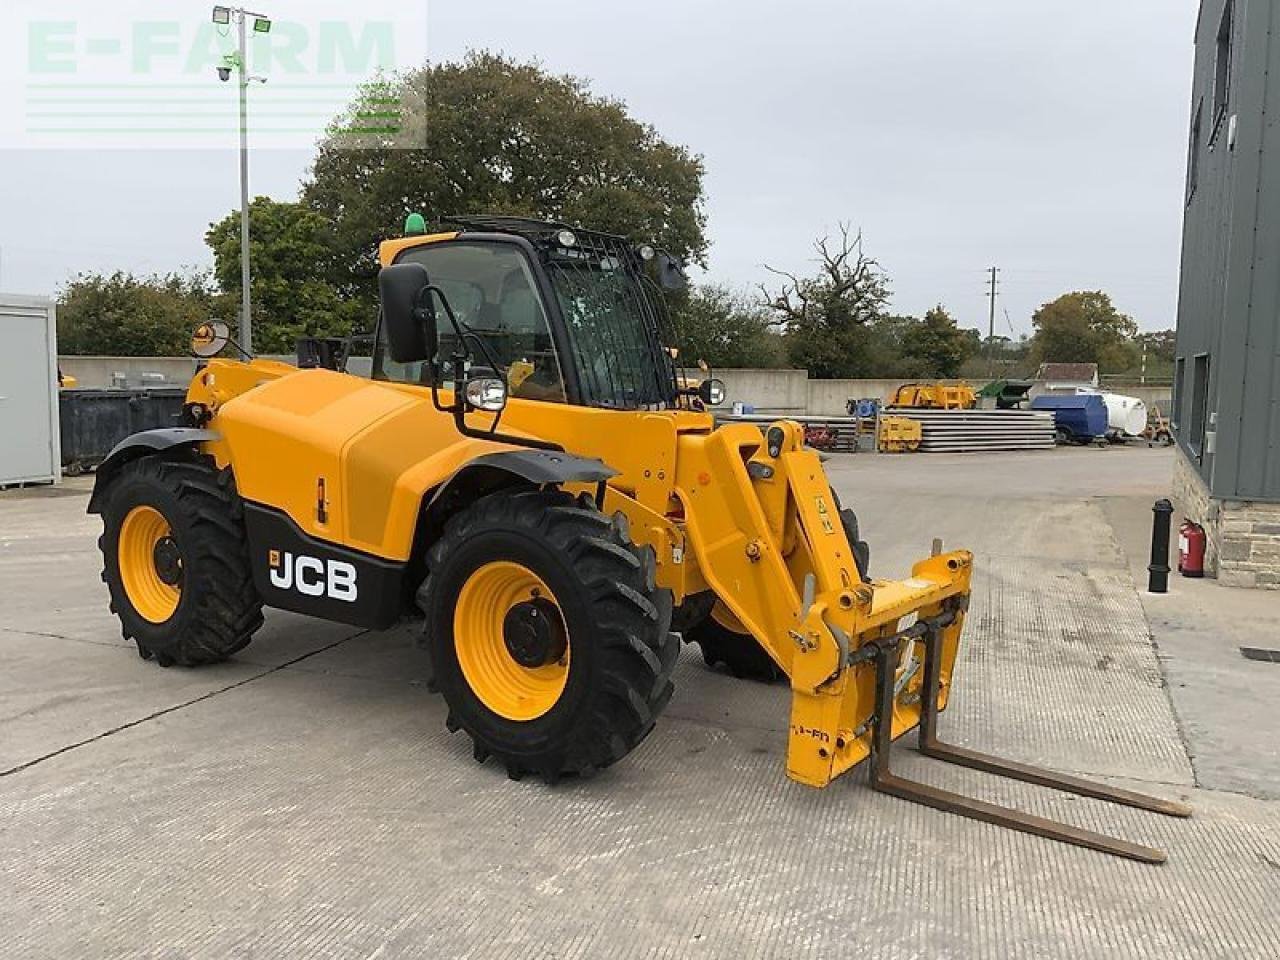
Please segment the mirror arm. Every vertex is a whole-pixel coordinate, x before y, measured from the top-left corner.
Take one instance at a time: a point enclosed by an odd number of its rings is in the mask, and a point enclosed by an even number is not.
[[[455,408],[452,406],[447,407],[440,402],[438,382],[439,376],[439,370],[434,358],[428,361],[431,380],[431,390],[433,406],[440,412],[448,413],[452,413]]]
[[[493,355],[488,346],[471,327],[457,317],[452,308],[444,291],[434,285],[424,288],[424,295],[435,297],[443,307],[450,322],[460,342],[474,341],[479,350],[495,371],[505,375],[506,369]]]
[[[256,358],[244,349],[234,338],[228,337],[228,344],[234,347],[237,352],[247,361],[251,362]]]
[[[433,284],[423,289],[424,298],[436,297],[443,307],[458,338],[459,348],[452,356],[454,371],[454,403],[446,408],[438,399],[438,368],[433,357],[429,361],[431,376],[433,402],[437,409],[453,415],[456,428],[463,436],[535,449],[564,452],[564,446],[553,442],[501,433],[497,431],[501,415],[499,411],[490,430],[477,430],[466,423],[465,387],[466,383],[465,364],[469,356],[463,349],[466,343],[474,341],[496,371],[506,379],[505,368],[497,362],[482,339],[456,316],[444,292]],[[433,319],[428,315],[423,322]]]

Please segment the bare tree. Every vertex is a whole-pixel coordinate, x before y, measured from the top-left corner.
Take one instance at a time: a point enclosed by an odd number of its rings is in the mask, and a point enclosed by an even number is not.
[[[879,314],[887,287],[886,279],[878,262],[864,253],[862,231],[852,232],[848,223],[838,224],[839,236],[836,242],[829,234],[817,240],[814,245],[819,270],[816,276],[803,278],[765,264],[765,269],[783,279],[780,288],[771,291],[765,283],[760,285],[763,305],[777,315],[777,325],[816,320],[812,311],[817,306],[830,307],[845,303],[848,309],[833,312],[847,315],[856,322],[865,323]]]
[[[889,296],[888,280],[877,261],[864,253],[862,231],[853,232],[847,223],[840,223],[838,236],[826,235],[815,242],[817,270],[813,276],[803,277],[766,265],[767,270],[782,280],[776,289],[760,284],[761,302],[772,315],[771,323],[784,329],[792,362],[805,367],[815,376],[851,375],[865,351],[865,326],[884,315]]]

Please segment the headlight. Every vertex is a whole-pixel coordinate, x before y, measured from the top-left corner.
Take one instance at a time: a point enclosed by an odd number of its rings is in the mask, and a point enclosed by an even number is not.
[[[507,401],[507,388],[503,380],[490,377],[484,377],[468,381],[465,387],[465,401],[469,407],[478,410],[497,413],[503,410]]]

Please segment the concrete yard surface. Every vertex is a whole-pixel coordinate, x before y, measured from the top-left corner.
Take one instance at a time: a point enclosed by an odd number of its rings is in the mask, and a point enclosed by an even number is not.
[[[894,749],[895,769],[923,781],[1167,850],[1168,864],[1151,867],[949,815],[868,791],[859,771],[818,792],[788,781],[783,770],[790,691],[708,671],[694,647],[683,650],[674,697],[651,736],[628,758],[594,778],[551,787],[473,762],[467,737],[448,733],[411,627],[375,634],[272,611],[257,639],[230,663],[200,670],[160,669],[122,641],[99,577],[98,519],[84,515],[90,481],[0,495],[0,921],[6,933],[0,955],[19,957],[515,957],[1234,958],[1280,958],[1280,665],[1243,660],[1238,646],[1280,647],[1280,597],[1175,579],[1165,598],[1142,593],[1152,500],[1167,494],[1172,452],[1139,448],[990,455],[833,456],[827,469],[844,503],[858,510],[876,576],[902,577],[936,537],[977,554],[973,602],[943,737],[965,745],[1191,803],[1192,819],[1169,819],[921,759],[905,737]]]

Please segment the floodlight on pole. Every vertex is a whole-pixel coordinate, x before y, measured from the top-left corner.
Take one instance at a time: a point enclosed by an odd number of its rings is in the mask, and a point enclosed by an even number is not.
[[[253,82],[266,83],[266,78],[249,76],[246,23],[252,17],[254,34],[268,34],[271,29],[271,19],[265,15],[240,8],[214,6],[213,19],[215,24],[228,25],[234,19],[238,28],[238,55],[228,56],[217,70],[218,78],[225,82],[229,81],[233,69],[238,72],[240,120],[241,250],[241,274],[242,292],[240,342],[244,352],[251,355],[253,351],[251,285],[248,124],[248,87]]]

